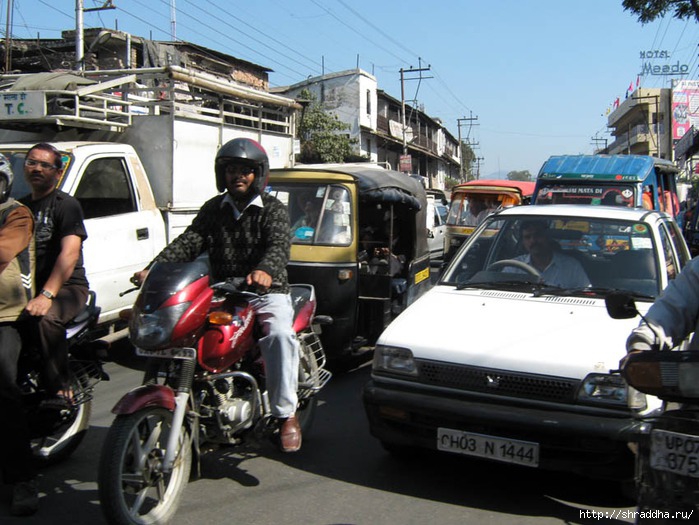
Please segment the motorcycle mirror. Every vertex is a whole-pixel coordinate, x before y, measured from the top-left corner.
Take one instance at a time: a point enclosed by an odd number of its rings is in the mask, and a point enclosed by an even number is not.
[[[605,303],[609,316],[615,319],[629,319],[637,316],[639,313],[631,296],[627,294],[619,292],[613,292],[605,297]]]

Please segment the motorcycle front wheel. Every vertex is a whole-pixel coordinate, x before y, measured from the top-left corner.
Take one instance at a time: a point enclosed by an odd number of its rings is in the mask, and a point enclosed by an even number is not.
[[[172,429],[172,413],[166,409],[150,407],[130,415],[117,416],[110,429],[103,445],[98,477],[99,495],[103,512],[107,522],[113,525],[138,525],[166,523],[172,519],[179,505],[182,493],[188,482],[192,463],[191,437],[185,428]],[[172,470],[166,473],[162,469],[168,437],[171,431],[180,432],[179,447]]]

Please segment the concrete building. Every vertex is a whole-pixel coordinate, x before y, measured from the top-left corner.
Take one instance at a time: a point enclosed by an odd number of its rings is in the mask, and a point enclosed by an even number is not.
[[[446,177],[458,178],[460,171],[460,150],[458,141],[443,125],[439,119],[432,118],[423,111],[406,104],[405,109],[405,136],[402,124],[402,102],[379,89],[375,77],[359,68],[310,78],[289,86],[271,88],[271,92],[297,99],[302,90],[306,89],[313,93],[325,111],[331,112],[350,127],[348,133],[355,142],[355,153],[369,161],[388,165],[393,169],[419,175],[425,178],[427,187],[443,189]],[[404,148],[410,157],[410,170],[405,164],[401,165],[401,158],[404,154]]]
[[[639,88],[634,91],[608,115],[608,126],[614,139],[612,143],[608,144],[604,152],[611,154],[631,154],[648,155],[674,161],[672,133],[672,113],[671,109],[672,95],[671,90],[666,88]]]

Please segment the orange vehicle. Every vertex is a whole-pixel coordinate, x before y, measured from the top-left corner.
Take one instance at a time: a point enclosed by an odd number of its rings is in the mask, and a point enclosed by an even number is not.
[[[447,218],[445,238],[444,261],[448,261],[463,243],[473,232],[486,216],[500,208],[528,204],[531,200],[535,186],[535,182],[523,181],[501,180],[494,179],[492,180],[474,180],[453,187],[451,191],[451,201]]]

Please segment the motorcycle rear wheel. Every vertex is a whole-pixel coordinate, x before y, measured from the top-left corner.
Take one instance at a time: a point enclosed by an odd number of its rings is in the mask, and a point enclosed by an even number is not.
[[[46,466],[55,464],[68,458],[76,449],[82,441],[89,427],[89,421],[92,409],[92,401],[88,401],[75,407],[74,412],[70,415],[68,420],[57,429],[54,433],[31,440],[31,446],[34,457],[40,466]]]
[[[99,496],[106,521],[112,525],[140,525],[169,522],[173,517],[179,505],[182,493],[189,480],[192,462],[191,438],[184,426],[176,430],[180,432],[179,449],[173,468],[169,473],[162,473],[162,462],[172,422],[172,412],[161,408],[151,407],[129,415],[117,416],[110,429],[103,445],[98,477]]]

